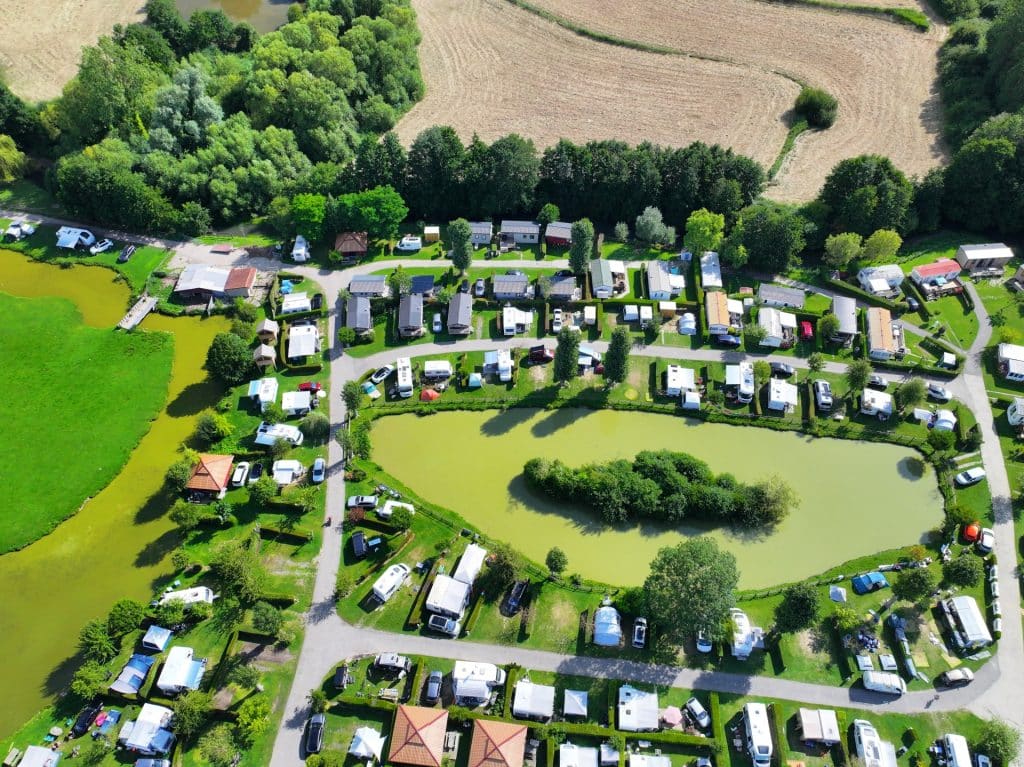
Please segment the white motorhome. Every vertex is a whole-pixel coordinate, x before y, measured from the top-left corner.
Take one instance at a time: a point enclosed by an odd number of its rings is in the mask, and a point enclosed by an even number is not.
[[[726,365],[726,386],[735,387],[737,400],[742,403],[748,403],[752,401],[755,393],[755,382],[752,362],[740,362],[738,365]]]
[[[297,427],[279,423],[275,424],[263,422],[258,428],[254,441],[255,445],[266,446],[273,446],[278,439],[282,439],[294,446],[302,445],[304,438],[304,434]]]
[[[423,378],[434,380],[442,380],[452,377],[452,368],[451,363],[447,360],[428,360],[424,362],[423,373]]]
[[[773,751],[773,746],[767,711],[765,704],[755,702],[744,704],[743,713],[747,751],[755,767],[769,767]]]
[[[406,581],[410,573],[410,568],[404,564],[396,564],[389,567],[377,580],[374,584],[372,590],[373,595],[382,603],[386,603],[401,587]]]
[[[906,683],[897,673],[869,670],[864,672],[863,677],[863,684],[866,689],[878,692],[900,696],[906,692]]]
[[[866,767],[896,767],[896,760],[895,749],[891,743],[882,741],[873,725],[866,720],[858,719],[853,721],[855,745],[858,758],[862,760]]]
[[[309,258],[309,246],[307,240],[301,235],[297,235],[293,247],[291,254],[293,260],[298,263],[305,263]]]
[[[946,734],[943,738],[943,742],[947,767],[972,767],[972,761],[967,741],[965,737],[959,734]]]
[[[398,358],[396,361],[396,388],[398,395],[404,398],[408,398],[412,396],[414,391],[412,370],[411,363],[409,358]]]
[[[491,663],[479,662],[456,661],[452,673],[453,680],[472,680],[481,681],[491,686],[504,684],[506,677],[506,671]]]

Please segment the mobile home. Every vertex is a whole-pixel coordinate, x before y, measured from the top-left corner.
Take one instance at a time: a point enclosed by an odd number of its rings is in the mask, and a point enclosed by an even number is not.
[[[396,564],[391,566],[377,579],[372,588],[372,592],[375,598],[385,604],[402,586],[406,581],[410,572],[410,568],[404,564]]]

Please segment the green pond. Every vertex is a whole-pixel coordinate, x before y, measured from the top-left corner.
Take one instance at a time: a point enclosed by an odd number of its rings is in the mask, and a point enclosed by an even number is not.
[[[941,520],[941,499],[933,472],[914,451],[892,445],[810,437],[793,432],[713,424],[662,415],[616,411],[512,409],[505,411],[439,413],[431,416],[399,415],[375,420],[372,435],[374,461],[426,499],[451,509],[494,538],[507,541],[540,563],[555,544],[568,554],[568,572],[614,584],[641,584],[656,550],[697,534],[709,534],[738,558],[741,588],[758,588],[807,577],[856,557],[917,541]],[[742,481],[753,481],[779,473],[792,485],[802,502],[777,529],[766,535],[690,526],[671,528],[643,524],[625,529],[602,527],[587,510],[554,503],[528,490],[522,476],[523,463],[533,457],[558,458],[571,465],[633,456],[643,449],[669,449],[693,454],[708,462],[715,472],[730,472]]]
[[[151,314],[142,328],[173,333],[175,352],[167,406],[134,451],[119,476],[51,534],[17,552],[0,556],[0,602],[3,606],[0,639],[0,690],[0,737],[8,735],[65,688],[80,660],[75,657],[78,631],[87,620],[104,616],[114,601],[125,596],[147,601],[171,571],[166,559],[179,540],[164,515],[168,501],[162,494],[163,475],[181,442],[192,432],[195,414],[217,400],[220,390],[208,384],[202,366],[212,335],[228,327],[224,319],[168,318]],[[129,296],[127,286],[114,280],[114,272],[103,268],[78,266],[65,269],[32,261],[21,254],[0,250],[0,291],[23,297],[60,296],[75,302],[88,325],[112,328],[125,312]],[[45,467],[34,467],[42,482],[52,479]]]
[[[182,15],[186,18],[195,10],[221,10],[235,22],[243,21],[248,22],[260,32],[268,32],[287,22],[287,12],[292,0],[176,0],[175,4]]]

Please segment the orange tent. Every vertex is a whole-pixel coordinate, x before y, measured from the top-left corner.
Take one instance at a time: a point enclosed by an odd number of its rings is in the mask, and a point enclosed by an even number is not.
[[[440,398],[441,394],[435,390],[431,389],[423,389],[420,396],[421,401],[427,402],[431,402],[436,400]]]

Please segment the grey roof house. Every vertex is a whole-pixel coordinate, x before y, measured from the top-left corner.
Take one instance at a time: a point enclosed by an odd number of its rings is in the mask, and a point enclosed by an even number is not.
[[[350,296],[346,303],[346,317],[345,321],[346,327],[353,329],[357,333],[364,333],[372,329],[372,322],[370,308],[370,300],[362,296]]]
[[[448,332],[453,335],[468,335],[472,330],[472,298],[469,293],[457,292],[449,304],[447,322]]]
[[[360,296],[369,298],[378,297],[386,297],[389,291],[385,275],[357,275],[352,278],[349,288],[349,293],[354,296]]]
[[[412,277],[410,291],[415,294],[427,295],[428,296],[433,295],[435,287],[435,281],[433,275],[417,275]]]
[[[480,246],[490,244],[493,236],[493,224],[489,222],[470,222],[471,232],[471,236],[470,240],[473,245]]]
[[[774,284],[762,283],[758,289],[758,298],[760,303],[770,307],[803,309],[805,302],[805,294],[803,290]]]
[[[423,298],[422,294],[415,293],[402,296],[398,310],[398,332],[401,337],[416,337],[424,334],[423,319]]]
[[[504,300],[531,299],[535,296],[528,276],[520,274],[503,274],[492,277],[492,291],[495,299]]]
[[[548,297],[550,301],[568,301],[577,300],[581,297],[575,276],[556,276],[551,278],[550,285],[550,291]]]

